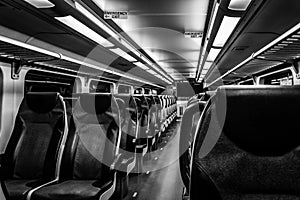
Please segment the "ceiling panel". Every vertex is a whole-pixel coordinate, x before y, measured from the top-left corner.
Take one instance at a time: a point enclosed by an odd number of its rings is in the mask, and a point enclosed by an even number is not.
[[[128,19],[124,19],[114,20],[120,27],[164,69],[169,68],[173,68],[180,72],[185,70],[183,68],[194,68],[196,71],[196,64],[199,58],[200,46],[201,38],[196,39],[184,38],[184,31],[203,31],[206,18],[209,0],[191,0],[187,1],[177,0],[166,0],[162,1],[156,0],[149,1],[143,0],[104,0],[104,10],[109,11],[128,11],[129,13]],[[191,78],[184,73],[182,79]],[[194,62],[192,64],[186,64]]]

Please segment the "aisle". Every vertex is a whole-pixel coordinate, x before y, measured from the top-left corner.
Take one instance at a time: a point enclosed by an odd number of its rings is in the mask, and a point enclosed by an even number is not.
[[[145,171],[152,171],[148,174],[143,174],[139,176],[133,175],[130,179],[130,184],[129,193],[125,199],[128,200],[179,200],[181,199],[183,184],[181,180],[179,168],[178,155],[179,134],[176,134],[179,130],[180,123],[175,121],[168,129],[162,142],[159,147],[157,151],[151,155],[152,159],[144,163],[144,167]],[[135,192],[137,192],[137,196],[133,197]]]

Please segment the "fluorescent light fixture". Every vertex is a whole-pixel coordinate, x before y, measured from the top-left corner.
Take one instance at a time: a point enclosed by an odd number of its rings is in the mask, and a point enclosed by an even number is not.
[[[217,34],[214,41],[213,46],[219,47],[223,47],[226,42],[230,36],[232,32],[236,26],[240,19],[240,17],[232,17],[224,16],[224,17],[220,26]]]
[[[201,72],[201,74],[205,74],[209,71],[207,69],[203,69]]]
[[[245,11],[251,2],[251,0],[231,0],[228,8],[232,10],[241,11]]]
[[[79,3],[77,2],[75,2],[75,5],[76,9],[92,21],[102,29],[110,35],[110,36],[116,38],[114,39],[118,39],[118,35],[106,25],[102,18],[98,18],[96,17],[97,15],[92,13],[93,11],[86,8]]]
[[[134,64],[144,70],[149,70],[149,68],[144,64],[140,62],[138,62],[134,63]]]
[[[109,50],[122,57],[130,62],[136,62],[137,60],[125,52],[121,49],[119,48],[115,48],[117,49],[109,49]]]
[[[211,48],[207,58],[207,61],[209,61],[213,62],[217,57],[221,50],[222,49]]]
[[[111,43],[88,27],[73,17],[69,15],[70,16],[60,17],[55,17],[55,19],[59,21],[68,26],[74,30],[89,38],[95,42],[105,47],[106,47],[106,45],[110,46],[112,45]]]
[[[55,6],[56,5],[47,0],[23,0],[26,2],[37,8],[51,8]]]

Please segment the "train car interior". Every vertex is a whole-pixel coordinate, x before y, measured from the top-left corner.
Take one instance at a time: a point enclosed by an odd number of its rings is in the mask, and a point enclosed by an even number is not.
[[[300,2],[295,0],[84,0],[0,0],[0,200],[253,200],[293,200],[300,199],[300,137],[297,113],[300,109]]]

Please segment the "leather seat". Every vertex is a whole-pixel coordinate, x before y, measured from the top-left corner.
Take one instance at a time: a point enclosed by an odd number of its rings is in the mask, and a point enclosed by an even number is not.
[[[244,86],[225,86],[219,88],[214,96],[212,97],[204,111],[202,119],[200,123],[195,142],[192,165],[190,198],[193,200],[202,199],[299,199],[300,193],[300,149],[299,118],[298,118],[300,107],[300,86],[294,86],[290,87],[286,86]]]
[[[122,149],[129,152],[135,153],[135,140],[137,139],[138,135],[137,130],[138,132],[138,111],[136,102],[134,98],[130,95],[122,94],[117,94],[119,95],[114,95],[118,104],[120,110],[121,118],[122,130],[121,149]]]
[[[20,106],[17,114],[13,131],[3,157],[2,163],[1,172],[4,189],[9,197],[8,199],[24,199],[29,191],[34,188],[56,178],[56,165],[58,158],[60,145],[63,137],[66,133],[66,109],[62,98],[58,93],[52,92],[28,92],[25,96]]]
[[[114,97],[108,94],[79,94],[75,105],[73,109],[74,131],[69,131],[62,162],[60,169],[60,178],[57,183],[44,187],[36,191],[32,194],[31,199],[36,200],[55,200],[78,199],[82,200],[105,199],[109,199],[112,195],[115,189],[116,180],[116,170],[121,162],[115,162],[119,159],[120,130],[120,123],[118,107]]]

